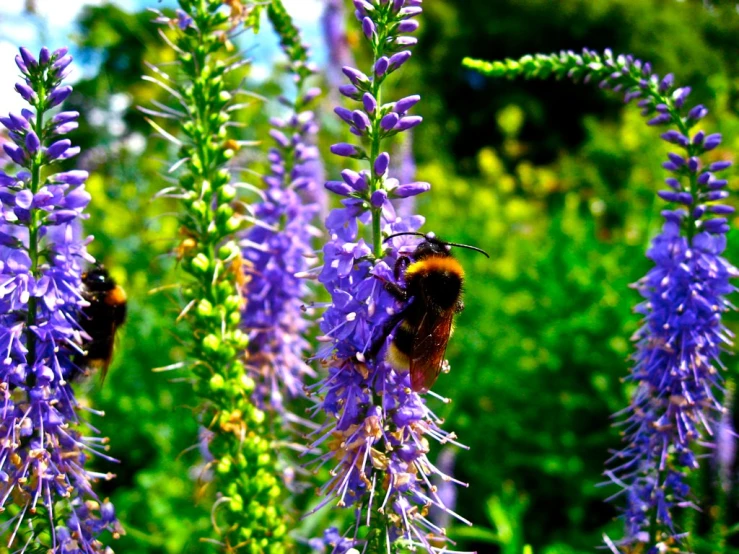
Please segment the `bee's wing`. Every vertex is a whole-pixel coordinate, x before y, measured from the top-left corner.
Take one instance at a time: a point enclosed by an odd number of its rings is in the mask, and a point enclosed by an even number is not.
[[[100,374],[100,385],[103,385],[112,361],[116,338],[117,334],[116,333],[120,325],[116,320],[111,320],[110,325],[110,333],[106,335],[105,341],[104,356],[99,360]]]
[[[411,384],[413,389],[418,392],[427,392],[435,382],[441,370],[453,324],[453,312],[437,314],[427,311],[424,315],[415,335],[411,356],[410,367]]]

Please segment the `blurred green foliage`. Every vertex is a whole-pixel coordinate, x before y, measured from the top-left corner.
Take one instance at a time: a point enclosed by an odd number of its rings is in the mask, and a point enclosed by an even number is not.
[[[739,19],[733,2],[657,0],[463,0],[428,1],[418,50],[399,86],[425,98],[418,108],[426,123],[414,134],[419,179],[433,183],[433,192],[418,209],[429,218],[427,228],[446,238],[487,248],[493,261],[460,252],[468,274],[466,305],[448,352],[453,372],[440,378],[436,391],[453,399],[450,405],[433,405],[470,449],[458,453],[455,475],[472,486],[460,491],[457,511],[477,524],[472,530],[456,524],[451,531],[460,549],[507,554],[567,554],[592,552],[604,533],[620,538],[615,506],[602,503],[615,489],[599,488],[604,460],[620,441],[609,415],[627,405],[630,389],[622,381],[628,370],[631,335],[640,323],[631,310],[639,298],[628,286],[647,272],[645,249],[661,223],[655,193],[664,177],[660,165],[666,149],[633,107],[624,108],[595,87],[560,83],[491,82],[460,68],[463,56],[491,59],[584,46],[630,52],[653,63],[658,73],[674,72],[678,82],[693,86],[693,98],[713,110],[706,127],[728,139],[716,158],[726,158],[739,151]],[[102,490],[113,499],[128,533],[113,546],[118,553],[175,554],[204,552],[209,520],[199,458],[194,394],[181,373],[151,371],[182,359],[173,293],[175,260],[168,254],[177,242],[177,228],[167,200],[152,200],[165,172],[166,145],[149,139],[149,130],[135,107],[161,98],[161,91],[140,80],[145,60],[166,61],[170,55],[151,25],[149,12],[131,16],[110,5],[87,9],[77,35],[84,61],[101,63],[98,76],[78,83],[73,101],[88,119],[76,138],[86,152],[83,162],[94,172],[89,188],[93,196],[88,232],[96,236],[91,251],[108,265],[130,294],[130,319],[120,338],[115,363],[104,387],[89,384],[91,403],[107,413],[93,422],[110,438],[111,454],[121,461],[119,468],[96,462],[119,476]],[[695,531],[697,552],[729,551],[737,535],[737,494],[733,491],[721,510],[708,509],[684,523]],[[263,137],[267,116],[276,107],[256,102],[244,115],[246,139]],[[695,485],[706,498],[718,500],[714,467],[708,459]],[[300,522],[303,535],[318,534],[331,512]],[[739,232],[731,233],[728,258],[739,263]],[[262,158],[257,150],[244,153],[244,163],[258,170]],[[265,95],[276,95],[279,79],[257,85]],[[336,160],[327,155],[327,176],[337,174]],[[309,495],[297,501],[300,508],[317,501]],[[727,547],[715,538],[717,532],[729,536]],[[736,361],[727,357],[729,372],[736,372]],[[341,132],[332,120],[327,135]]]

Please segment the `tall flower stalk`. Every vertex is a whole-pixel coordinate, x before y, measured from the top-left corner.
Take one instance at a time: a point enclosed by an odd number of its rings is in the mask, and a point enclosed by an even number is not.
[[[217,537],[213,540],[223,552],[282,553],[287,549],[287,528],[282,510],[283,488],[275,466],[275,455],[263,412],[252,401],[255,385],[245,369],[244,353],[248,345],[248,335],[242,330],[243,290],[246,280],[242,255],[236,239],[247,218],[237,211],[237,192],[228,163],[242,143],[230,137],[232,113],[238,108],[236,91],[227,89],[228,78],[246,62],[239,56],[229,56],[229,38],[246,20],[254,21],[257,13],[251,4],[205,0],[180,0],[176,18],[170,19],[159,13],[156,21],[169,26],[171,33],[160,32],[176,51],[176,73],[168,74],[169,69],[152,66],[155,76],[149,78],[171,93],[178,105],[174,108],[164,106],[158,111],[144,109],[147,113],[180,122],[179,139],[152,121],[156,130],[179,147],[179,159],[171,171],[179,171],[179,184],[163,192],[181,200],[180,222],[183,239],[177,250],[181,268],[188,278],[181,288],[184,305],[180,317],[188,323],[189,366],[194,376],[194,386],[202,401],[201,422],[209,431],[216,500],[211,511]]]
[[[643,325],[635,335],[636,349],[629,379],[637,387],[623,420],[625,446],[610,461],[606,476],[622,489],[626,530],[624,539],[616,544],[606,537],[610,550],[663,552],[680,550],[685,538],[675,520],[675,509],[694,506],[688,483],[689,474],[698,468],[697,447],[713,446],[724,410],[722,403],[721,350],[730,344],[732,333],[722,324],[722,314],[732,308],[726,297],[735,290],[729,280],[739,275],[737,269],[722,257],[729,228],[727,216],[735,210],[722,202],[728,197],[727,181],[717,175],[732,165],[714,154],[722,136],[693,130],[709,111],[702,105],[687,106],[690,87],[676,87],[672,74],[661,78],[652,72],[651,64],[626,56],[585,50],[580,54],[565,51],[558,55],[539,55],[491,63],[465,59],[465,65],[493,77],[543,78],[551,75],[600,82],[601,87],[625,94],[625,102],[637,101],[650,125],[668,128],[660,137],[676,149],[662,166],[668,171],[667,188],[656,193],[671,206],[662,212],[665,222],[661,233],[654,239],[647,255],[655,265],[635,286],[644,300],[636,308],[644,317]]]
[[[373,353],[373,345],[380,341],[384,350],[392,339],[387,327],[391,317],[404,307],[386,289],[385,283],[397,283],[393,268],[400,255],[410,255],[419,240],[405,237],[385,241],[390,234],[418,230],[425,220],[418,214],[400,218],[394,210],[393,201],[429,191],[428,183],[401,183],[387,175],[391,157],[383,148],[389,138],[419,125],[422,119],[409,113],[421,97],[415,96],[389,101],[387,82],[410,58],[416,39],[408,35],[418,28],[416,17],[422,13],[420,0],[355,1],[357,18],[375,59],[369,75],[349,66],[342,68],[350,83],[340,86],[340,93],[354,102],[354,109],[338,107],[334,110],[360,140],[360,144],[336,144],[330,149],[334,154],[361,162],[368,167],[358,172],[348,168],[341,172],[342,181],[327,181],[326,188],[341,197],[342,207],[332,210],[325,223],[331,238],[323,249],[324,265],[315,272],[331,297],[321,320],[324,346],[318,353],[328,375],[313,388],[319,398],[314,412],[326,412],[329,421],[314,433],[313,447],[327,446],[327,452],[317,459],[318,465],[329,464],[331,478],[319,490],[325,497],[318,507],[332,504],[353,509],[355,517],[352,527],[340,537],[331,530],[327,535],[336,552],[364,543],[364,552],[379,553],[406,547],[432,552],[449,551],[444,532],[427,517],[430,505],[446,510],[431,481],[436,474],[449,481],[429,460],[429,439],[455,443],[454,436],[439,428],[440,420],[427,406],[423,398],[411,390],[408,372],[398,370]]]
[[[321,93],[320,89],[306,87],[306,82],[315,72],[308,59],[308,48],[302,44],[298,30],[280,1],[274,0],[268,7],[268,16],[281,40],[282,47],[289,60],[289,74],[293,77],[297,92],[294,99],[280,98],[289,111],[285,116],[272,118],[270,132],[274,145],[269,152],[270,171],[263,179],[266,186],[262,200],[253,205],[254,216],[259,222],[246,233],[243,242],[243,256],[250,264],[251,279],[245,288],[246,304],[243,322],[249,337],[249,365],[256,383],[255,400],[262,409],[273,410],[287,420],[294,420],[295,416],[286,409],[285,402],[303,395],[305,376],[315,377],[315,373],[305,361],[309,347],[305,335],[311,323],[304,307],[310,292],[305,280],[300,277],[309,267],[315,256],[312,244],[319,232],[314,225],[319,208],[314,201],[316,195],[325,193],[315,180],[319,154],[313,139],[318,129],[315,114],[309,109]]]
[[[114,477],[86,469],[87,460],[94,455],[110,460],[103,452],[105,441],[77,415],[81,409],[70,383],[85,372],[76,363],[85,348],[79,320],[86,304],[81,291],[82,264],[94,261],[85,249],[90,239],[79,239],[78,225],[91,198],[84,187],[88,172],[76,170],[58,171],[59,163],[80,153],[64,135],[77,128],[78,113],[56,110],[73,90],[63,83],[72,61],[65,48],[52,52],[43,47],[37,60],[25,47],[15,59],[23,78],[14,88],[32,108],[0,118],[13,143],[2,144],[5,152],[18,169],[14,174],[0,171],[0,241],[4,247],[0,267],[0,388],[2,399],[0,426],[0,510],[6,516],[3,528],[9,535],[7,547],[18,552],[26,551],[100,553],[112,551],[102,543],[101,532],[110,531],[115,536],[121,532],[111,503],[100,500],[91,487],[95,481]]]

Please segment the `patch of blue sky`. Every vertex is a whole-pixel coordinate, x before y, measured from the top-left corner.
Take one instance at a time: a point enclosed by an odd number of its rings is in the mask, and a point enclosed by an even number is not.
[[[105,0],[0,0],[0,114],[19,109],[24,104],[13,88],[18,73],[14,60],[18,47],[26,46],[36,53],[43,44],[55,49],[64,45],[70,46],[74,56],[73,34],[77,31],[76,22],[85,7],[105,5]],[[285,5],[302,31],[305,42],[311,46],[314,61],[320,66],[326,63],[327,56],[321,33],[320,20],[324,4],[323,0],[284,0]],[[266,23],[257,38],[244,33],[240,46],[246,50],[253,61],[251,78],[257,81],[269,78],[272,68],[282,60],[278,40]],[[113,0],[107,3],[114,4],[128,11],[142,10],[149,7],[172,8],[176,6],[175,0]],[[68,81],[73,82],[77,79],[94,75],[98,69],[94,55],[82,65],[78,65]],[[26,7],[30,2],[35,6],[35,14],[29,14]]]

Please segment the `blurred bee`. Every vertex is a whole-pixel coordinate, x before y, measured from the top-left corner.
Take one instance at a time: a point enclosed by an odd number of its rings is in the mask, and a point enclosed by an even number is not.
[[[396,369],[409,369],[412,389],[417,392],[427,392],[436,381],[444,365],[446,348],[453,329],[453,317],[464,309],[462,298],[464,279],[464,271],[460,263],[449,253],[452,246],[471,249],[490,257],[486,252],[476,247],[442,241],[431,234],[405,232],[392,235],[385,240],[404,235],[415,235],[425,238],[409,257],[401,256],[396,263],[395,272],[396,281],[402,276],[405,283],[405,288],[393,283],[385,283],[386,289],[402,302],[410,301],[404,309],[393,317],[388,324],[387,331],[379,342],[381,346],[388,334],[394,331],[394,337],[386,352],[386,358]]]
[[[115,281],[104,267],[100,266],[82,274],[82,296],[90,304],[83,309],[79,324],[90,338],[84,345],[85,353],[78,365],[86,372],[96,369],[101,369],[101,383],[105,379],[112,357],[116,330],[125,323],[127,308],[127,300],[125,292]]]

